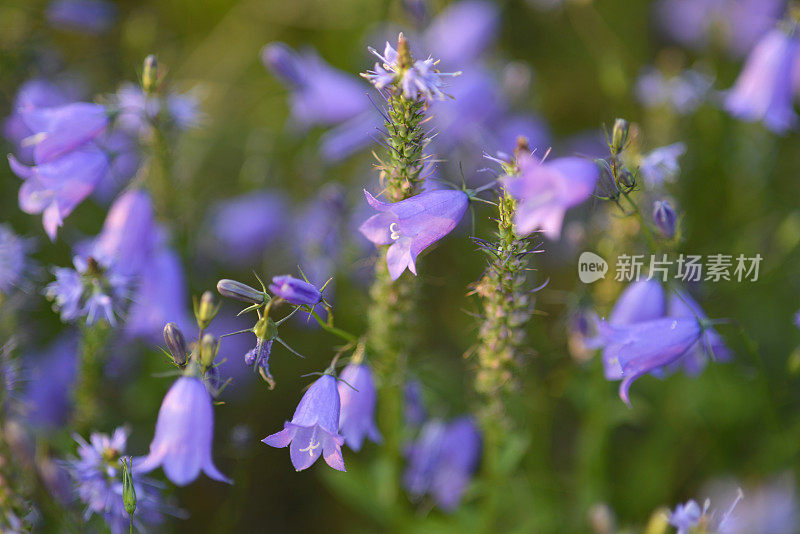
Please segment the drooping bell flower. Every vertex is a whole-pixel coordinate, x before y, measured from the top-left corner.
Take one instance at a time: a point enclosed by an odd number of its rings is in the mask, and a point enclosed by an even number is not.
[[[457,508],[474,472],[477,468],[481,453],[481,435],[472,417],[461,417],[450,422],[447,426],[442,439],[441,454],[432,478],[430,491],[439,507],[446,511],[452,511]]]
[[[29,380],[23,395],[23,402],[26,407],[25,416],[26,422],[35,427],[56,427],[65,424],[72,408],[71,393],[77,373],[78,340],[72,331],[61,335],[40,351],[24,355],[25,373]]]
[[[19,191],[19,205],[21,210],[30,214],[42,214],[44,228],[50,239],[54,241],[59,227],[63,226],[63,220],[91,193],[106,174],[110,166],[110,161],[105,151],[93,146],[77,149],[63,156],[49,162],[29,167],[18,162],[14,156],[9,156],[9,161],[12,171],[25,181]]]
[[[621,326],[613,326],[604,321],[598,322],[598,330],[605,347],[603,355],[608,377],[608,370],[619,370],[619,375],[609,379],[622,379],[619,390],[620,397],[626,404],[630,405],[628,392],[631,385],[640,376],[669,365],[679,360],[703,335],[703,328],[698,318],[663,318]]]
[[[249,264],[260,256],[270,244],[277,240],[284,228],[287,217],[286,208],[286,200],[281,194],[266,190],[260,190],[223,200],[215,205],[208,222],[209,230],[214,239],[214,250],[224,249],[230,252],[225,261]]]
[[[291,462],[297,471],[307,469],[322,455],[328,465],[336,470],[345,471],[341,448],[346,440],[339,433],[340,401],[336,378],[326,373],[315,381],[304,394],[294,413],[292,420],[284,424],[284,429],[261,440],[269,446],[280,448],[289,446]]]
[[[195,480],[202,470],[210,478],[223,482],[232,483],[232,481],[220,472],[213,463],[212,454],[213,429],[214,425],[212,399],[201,379],[193,376],[180,376],[171,387],[165,396],[159,412],[154,436],[148,456],[136,458],[134,462],[134,473],[146,473],[161,466],[168,479],[177,485],[184,486]]]
[[[347,445],[354,451],[360,451],[365,436],[375,443],[382,442],[382,437],[375,423],[375,413],[377,398],[377,393],[371,369],[364,363],[351,363],[345,367],[340,376],[341,380],[337,383],[341,405],[339,424],[339,429]]]
[[[664,237],[671,238],[675,235],[677,219],[676,214],[669,201],[665,200],[663,201],[655,201],[653,209],[653,219],[656,225]]]
[[[448,65],[459,67],[466,66],[473,67],[472,63],[491,43],[496,37],[499,24],[499,11],[497,6],[489,2],[478,0],[466,0],[452,3],[433,20],[426,30],[423,36],[423,41],[427,49],[435,52],[439,60]]]
[[[508,176],[502,179],[503,186],[518,202],[514,223],[518,234],[524,236],[540,229],[548,239],[559,239],[564,217],[568,209],[588,199],[594,190],[599,174],[598,168],[592,161],[575,157],[560,158],[543,162],[528,154],[518,156],[519,176]]]
[[[139,189],[130,189],[119,196],[112,205],[106,217],[102,230],[94,241],[92,249],[94,257],[103,259],[106,263],[115,264],[120,272],[131,275],[139,274],[153,255],[158,237],[152,200],[147,192]]]
[[[663,318],[666,312],[666,297],[661,284],[655,280],[641,280],[630,283],[621,293],[612,309],[607,322],[613,326],[624,326]],[[607,347],[603,354],[603,361],[606,378],[610,380],[619,380],[624,376],[619,360],[610,353]],[[596,346],[603,343],[602,339],[596,338],[589,342],[589,346]]]
[[[361,233],[368,239],[377,245],[390,245],[387,254],[388,269],[392,279],[396,280],[407,267],[416,276],[416,260],[419,253],[451,232],[461,220],[468,205],[468,197],[463,191],[453,190],[439,190],[424,192],[396,203],[386,203],[379,201],[365,190],[364,192],[368,202],[378,213],[367,220],[360,228]]]
[[[244,363],[255,371],[259,373],[264,380],[273,388],[275,384],[275,382],[270,372],[269,365],[269,361],[271,350],[274,340],[269,340],[257,339],[256,346],[245,354],[244,359]]]
[[[261,54],[262,63],[291,91],[291,106],[292,118],[302,126],[325,125],[334,125],[354,117],[369,109],[370,103],[365,94],[365,87],[353,77],[329,65],[312,50],[299,54],[283,43],[274,41],[263,48]]]
[[[30,265],[30,261],[27,256],[33,249],[33,244],[31,240],[16,235],[9,226],[0,223],[0,295],[8,295],[16,289],[23,286],[27,269]]]
[[[288,275],[274,276],[272,282],[269,286],[269,290],[277,297],[281,298],[293,304],[301,306],[314,306],[322,301],[322,293],[312,284]]]
[[[712,326],[705,326],[701,339],[674,365],[682,368],[689,376],[697,376],[705,367],[709,356],[718,361],[728,361],[732,356],[731,352],[718,332]],[[695,318],[704,321],[708,319],[700,306],[686,291],[676,290],[670,294],[668,302],[668,317]]]
[[[441,419],[430,419],[421,429],[417,438],[405,451],[406,461],[406,467],[403,477],[403,486],[412,498],[419,499],[429,492],[435,471],[439,460],[446,429],[446,425]]]
[[[796,126],[798,118],[793,108],[793,104],[798,84],[798,65],[800,61],[800,42],[794,33],[788,33],[782,29],[774,29],[765,35],[751,52],[735,85],[726,95],[724,107],[731,115],[745,121],[762,121],[766,127],[775,132],[781,134]]]
[[[427,412],[422,393],[422,388],[421,383],[417,380],[413,379],[406,382],[403,388],[403,418],[406,425],[412,428],[416,428],[422,425],[427,419]]]
[[[82,102],[78,102],[57,107],[45,108],[37,108],[22,112],[21,117],[32,133],[30,140],[34,147],[34,162],[38,165],[52,161],[84,146],[88,143],[98,138],[109,126],[109,111],[102,105]]]

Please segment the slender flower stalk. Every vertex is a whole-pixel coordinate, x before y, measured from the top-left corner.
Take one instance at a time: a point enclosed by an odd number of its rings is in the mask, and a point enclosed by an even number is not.
[[[98,322],[91,325],[87,324],[81,326],[80,342],[78,356],[78,373],[73,395],[75,404],[73,414],[73,428],[79,433],[85,433],[95,427],[102,416],[102,402],[100,392],[103,380],[103,366],[105,361],[104,352],[112,330],[106,322]]]

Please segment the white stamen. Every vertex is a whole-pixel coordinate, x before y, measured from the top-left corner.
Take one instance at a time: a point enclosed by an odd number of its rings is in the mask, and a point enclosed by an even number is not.
[[[310,442],[308,447],[300,449],[300,452],[309,452],[309,456],[313,456],[313,452],[315,449],[320,447],[320,445],[318,442],[314,442],[313,439]]]
[[[400,238],[400,233],[397,222],[392,222],[389,228],[390,232],[390,236],[392,240],[396,240]]]

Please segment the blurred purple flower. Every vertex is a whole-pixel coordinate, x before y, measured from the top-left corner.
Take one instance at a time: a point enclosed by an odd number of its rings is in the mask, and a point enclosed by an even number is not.
[[[680,366],[691,376],[696,376],[704,369],[709,355],[716,361],[729,361],[733,355],[722,338],[712,326],[705,326],[702,337],[676,364]],[[704,321],[708,319],[699,305],[686,291],[676,290],[669,296],[667,316],[671,317],[684,318],[694,318]]]
[[[716,37],[730,53],[738,56],[746,53],[761,36],[773,27],[784,8],[784,0],[662,0],[656,4],[657,19],[669,36],[681,44],[697,49],[706,48]]]
[[[267,45],[262,49],[261,58],[264,64],[291,92],[291,108],[292,118],[303,126],[338,124],[367,110],[370,104],[366,94],[366,88],[353,77],[330,66],[312,50],[299,54],[283,43],[275,42]]]
[[[0,224],[0,295],[9,295],[15,290],[24,286],[25,278],[31,265],[28,254],[33,251],[34,245],[32,240],[20,237],[13,232],[10,227],[4,224]]]
[[[639,171],[650,184],[654,186],[662,185],[667,182],[672,182],[680,170],[678,158],[684,154],[686,150],[686,145],[682,143],[677,143],[665,146],[654,149],[649,153],[642,156],[639,162]]]
[[[380,202],[365,190],[367,201],[378,213],[367,220],[360,228],[361,233],[376,245],[391,245],[387,252],[387,261],[391,278],[395,281],[407,267],[416,276],[416,260],[419,253],[451,232],[462,218],[468,206],[468,196],[461,190],[439,190],[421,193],[405,200],[394,203]]]
[[[423,39],[427,49],[435,52],[438,58],[446,64],[454,67],[469,66],[490,45],[495,38],[499,29],[500,18],[497,6],[489,2],[478,0],[466,0],[452,3],[435,18],[426,30]]]
[[[157,247],[138,276],[139,283],[133,295],[125,326],[125,335],[132,337],[140,337],[151,340],[155,343],[159,342],[164,325],[168,322],[176,322],[180,329],[189,330],[194,323],[185,307],[188,297],[188,287],[180,258],[173,250],[162,244]]]
[[[281,233],[285,225],[286,217],[286,201],[280,193],[263,190],[248,193],[222,201],[214,207],[210,221],[211,231],[220,248],[230,252],[226,256],[226,261],[233,261],[243,264],[249,264],[262,253]]]
[[[372,372],[368,365],[351,363],[345,367],[340,376],[341,380],[337,383],[341,405],[341,411],[339,421],[339,429],[347,444],[353,451],[360,451],[365,436],[375,443],[381,443],[382,437],[375,423],[375,414],[377,399],[377,393]]]
[[[406,468],[403,475],[403,486],[412,498],[419,499],[429,492],[438,461],[440,457],[446,429],[446,425],[441,419],[431,419],[422,427],[417,438],[405,451],[406,461]]]
[[[294,413],[292,421],[284,423],[284,429],[261,440],[267,445],[278,448],[290,446],[290,457],[293,465],[298,472],[309,467],[322,455],[328,465],[336,470],[345,471],[341,448],[346,440],[339,433],[340,401],[336,378],[326,373],[313,383],[304,394]]]
[[[76,102],[57,107],[41,108],[36,108],[20,112],[23,121],[32,133],[29,143],[33,145],[34,162],[39,165],[47,163],[78,149],[95,140],[106,131],[110,123],[109,112],[103,105],[81,102]]]
[[[797,115],[792,107],[800,78],[800,42],[794,33],[788,34],[783,29],[775,29],[766,34],[758,43],[748,57],[744,67],[735,84],[725,97],[724,107],[731,115],[745,121],[762,121],[766,127],[775,132],[781,134],[797,125]]]
[[[190,376],[182,376],[176,380],[165,396],[159,412],[154,436],[148,456],[136,458],[134,462],[134,473],[146,473],[162,465],[165,475],[175,484],[181,486],[187,485],[196,479],[202,470],[206,475],[215,480],[229,483],[233,483],[215,467],[212,457],[213,425],[213,409],[211,397],[202,381],[198,378]]]
[[[481,454],[481,436],[477,426],[472,418],[466,416],[451,421],[447,426],[441,443],[441,456],[437,463],[431,483],[431,493],[439,507],[446,511],[453,511],[458,507],[464,492],[478,466]]]
[[[111,325],[116,325],[116,318],[129,294],[130,278],[116,271],[114,267],[101,261],[76,255],[73,259],[75,268],[54,268],[56,280],[45,287],[45,295],[54,302],[54,308],[60,312],[62,322],[70,322],[85,316],[87,325],[103,319]]]
[[[664,237],[671,238],[675,235],[677,219],[677,215],[668,200],[654,202],[653,209],[653,219],[656,225]]]
[[[700,520],[706,513],[708,506],[708,501],[702,510],[695,500],[690,500],[683,504],[678,504],[673,512],[671,512],[668,518],[668,522],[677,529],[677,534],[689,534],[690,530],[699,524]]]
[[[619,390],[620,398],[630,406],[628,391],[632,383],[642,375],[669,365],[677,361],[702,338],[703,328],[698,318],[662,318],[621,326],[614,326],[604,321],[598,322],[598,331],[605,349],[603,355],[607,377],[611,379],[622,379]],[[619,370],[619,376],[609,376],[609,370]]]
[[[746,534],[758,532],[760,534],[792,534],[800,531],[800,503],[798,503],[797,492],[793,478],[790,474],[785,476],[778,476],[758,486],[743,491],[736,488],[736,495],[733,499],[733,504],[719,523],[718,532],[722,534]],[[731,497],[726,495],[725,500],[730,501]]]
[[[25,415],[28,422],[35,426],[56,427],[66,423],[71,407],[71,391],[76,375],[78,343],[77,337],[70,332],[61,335],[40,352],[25,355],[26,374],[30,379],[24,394]]]
[[[608,322],[614,326],[621,326],[662,318],[666,311],[666,303],[664,291],[661,284],[656,280],[643,280],[630,283],[618,298],[610,314]]]
[[[405,424],[410,427],[419,427],[427,420],[427,413],[424,402],[421,383],[417,380],[412,379],[406,382],[403,389],[403,412]]]
[[[561,158],[542,162],[532,155],[524,154],[518,158],[519,176],[507,176],[501,179],[505,188],[518,202],[515,220],[516,231],[521,235],[527,235],[539,229],[550,239],[559,239],[566,210],[588,199],[594,190],[599,174],[597,167],[593,161],[575,157]]]
[[[91,255],[109,265],[114,264],[119,272],[129,275],[136,275],[145,268],[154,252],[158,236],[152,199],[146,191],[134,188],[124,192],[115,200],[108,212],[102,230],[94,241]]]
[[[670,77],[666,77],[663,73],[653,67],[647,67],[637,78],[635,92],[638,100],[646,107],[666,106],[678,113],[684,115],[693,112],[706,100],[713,84],[713,78],[700,70],[688,69]]]
[[[293,216],[295,233],[294,240],[298,261],[309,281],[318,286],[322,285],[334,274],[341,255],[342,243],[342,221],[345,209],[344,193],[341,187],[335,184],[327,184],[308,202]],[[326,292],[326,300],[330,300],[333,288],[329,283]]]
[[[258,372],[267,383],[274,388],[274,380],[269,369],[269,361],[271,350],[274,340],[267,340],[257,339],[256,346],[245,354],[244,359],[245,365]]]
[[[274,276],[268,288],[276,297],[281,298],[293,304],[300,306],[314,306],[322,301],[322,293],[312,284],[288,275]]]
[[[89,34],[100,34],[110,30],[117,17],[117,8],[113,3],[102,0],[53,0],[47,8],[47,19],[52,26],[63,30]]]
[[[79,445],[77,457],[65,462],[66,468],[74,482],[77,495],[85,506],[84,518],[87,520],[94,514],[101,516],[113,534],[123,534],[129,531],[129,518],[123,502],[123,488],[120,459],[125,453],[128,431],[121,427],[116,429],[112,436],[92,432],[89,443],[79,436],[74,437]],[[134,524],[139,531],[164,521],[163,512],[168,509],[162,503],[163,498],[157,484],[148,477],[135,476],[133,480],[137,500]]]
[[[173,92],[165,96],[147,94],[140,86],[130,83],[125,83],[120,87],[115,96],[116,105],[119,112],[117,123],[121,129],[135,136],[149,135],[151,131],[153,122],[165,111],[164,118],[168,119],[180,130],[185,130],[196,126],[202,114],[199,108],[199,103],[195,97],[188,93],[184,94]]]

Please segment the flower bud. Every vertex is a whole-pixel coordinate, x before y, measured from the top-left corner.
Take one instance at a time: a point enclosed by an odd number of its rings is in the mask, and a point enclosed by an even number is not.
[[[120,459],[122,466],[123,489],[122,496],[125,510],[132,519],[136,509],[137,499],[135,488],[132,477],[132,457],[126,457]]]
[[[667,238],[671,238],[675,235],[676,225],[676,214],[668,201],[664,200],[665,201],[656,201],[654,204],[653,218],[656,225],[663,235]]]
[[[219,310],[219,305],[215,305],[213,294],[209,291],[205,291],[201,297],[199,304],[195,301],[194,311],[198,325],[201,329],[206,329]]]
[[[158,66],[156,56],[151,54],[145,58],[142,76],[142,88],[147,93],[151,93],[155,91],[158,81]]]
[[[211,334],[206,333],[203,337],[200,342],[198,350],[199,350],[199,360],[202,365],[207,368],[212,365],[217,353],[218,345],[218,340]]]
[[[265,293],[255,289],[244,283],[228,279],[222,279],[217,284],[217,290],[222,296],[235,299],[244,302],[255,304],[260,304],[265,302]]]
[[[276,296],[296,305],[304,305],[313,306],[319,303],[322,299],[322,294],[314,285],[288,275],[273,277],[272,282],[269,287],[270,291]]]
[[[186,365],[189,353],[187,344],[184,336],[175,323],[168,323],[164,328],[163,333],[164,339],[169,351],[172,356],[175,363],[182,367]]]
[[[614,123],[612,131],[611,142],[610,148],[613,155],[620,154],[627,144],[630,125],[627,120],[617,118]]]
[[[625,167],[622,167],[618,174],[618,183],[620,187],[627,191],[632,190],[635,186],[636,183],[635,176],[632,172]]]

